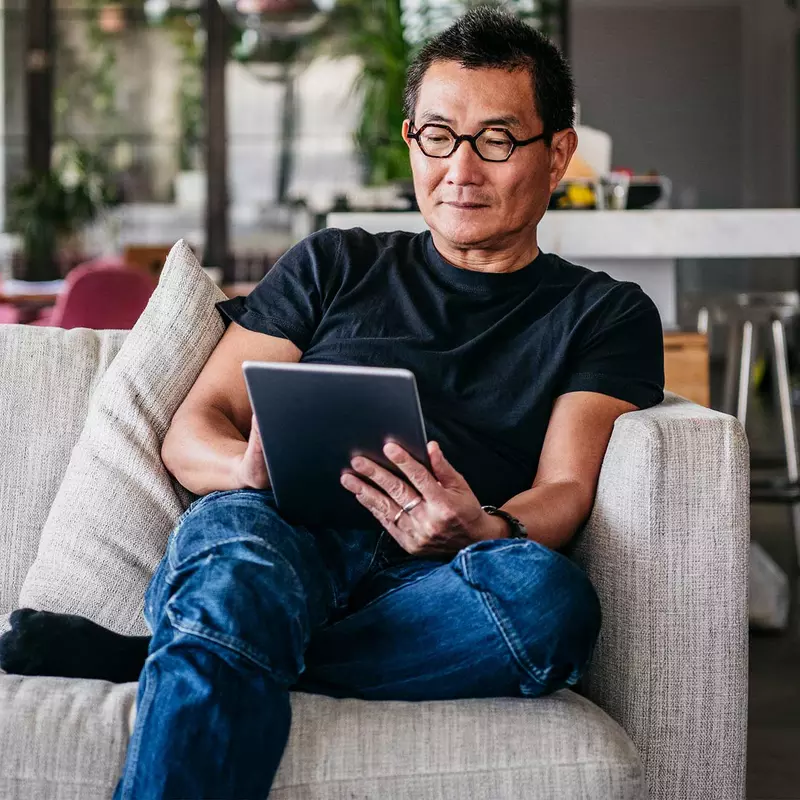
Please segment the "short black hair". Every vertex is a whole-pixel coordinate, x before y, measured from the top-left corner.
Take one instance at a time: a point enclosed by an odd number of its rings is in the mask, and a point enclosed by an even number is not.
[[[413,121],[421,83],[429,67],[436,62],[454,61],[469,69],[489,68],[526,69],[531,73],[537,110],[544,124],[544,130],[549,143],[553,133],[572,127],[574,123],[575,88],[569,64],[558,48],[544,35],[516,16],[495,6],[479,6],[466,13],[422,48],[409,67],[404,95],[404,112],[407,118]]]

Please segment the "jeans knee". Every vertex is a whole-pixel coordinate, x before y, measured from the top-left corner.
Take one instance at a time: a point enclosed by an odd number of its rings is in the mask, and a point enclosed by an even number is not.
[[[311,630],[323,622],[332,601],[330,583],[321,572],[320,556],[309,531],[286,524],[263,491],[244,491],[214,493],[198,500],[171,535],[163,577],[159,623],[168,624],[180,632],[202,638],[229,649],[270,671],[278,681],[292,683],[303,668],[302,656]]]
[[[496,540],[476,544],[464,550],[453,564],[471,586],[479,592],[519,665],[532,682],[522,689],[527,694],[540,694],[577,683],[589,663],[600,630],[601,612],[597,594],[584,572],[566,557],[530,540]]]
[[[183,565],[170,576],[168,593],[162,622],[183,633],[195,636],[231,650],[268,671],[280,682],[291,683],[301,671],[309,633],[314,625],[314,608],[298,575],[285,558],[262,542],[226,542]]]
[[[281,518],[276,509],[270,492],[246,489],[213,492],[200,498],[187,509],[170,536],[166,553],[171,569],[178,569],[184,564],[213,548],[229,542],[265,539],[273,538],[280,542],[291,538],[292,528]]]

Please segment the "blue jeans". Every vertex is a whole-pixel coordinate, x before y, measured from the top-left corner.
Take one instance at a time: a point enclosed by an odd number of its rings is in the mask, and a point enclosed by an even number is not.
[[[495,540],[472,544],[452,558],[436,561],[407,555],[388,534],[375,530],[340,530],[291,526],[278,514],[271,491],[239,490],[210,493],[191,504],[170,536],[167,551],[147,590],[144,613],[153,636],[138,688],[136,721],[115,800],[150,800],[156,798],[266,798],[284,750],[291,719],[289,690],[374,700],[425,700],[501,696],[540,696],[577,682],[590,658],[601,623],[597,596],[583,572],[565,557],[529,540]]]

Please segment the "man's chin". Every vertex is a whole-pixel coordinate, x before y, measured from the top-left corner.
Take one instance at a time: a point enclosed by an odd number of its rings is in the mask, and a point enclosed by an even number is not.
[[[488,219],[488,210],[484,219],[474,218],[481,215],[481,211],[477,210],[459,214],[457,209],[448,208],[443,214],[438,208],[434,215],[434,219],[428,221],[429,225],[443,238],[456,247],[465,247],[474,246],[494,239],[498,233],[497,225],[493,224],[493,220]]]

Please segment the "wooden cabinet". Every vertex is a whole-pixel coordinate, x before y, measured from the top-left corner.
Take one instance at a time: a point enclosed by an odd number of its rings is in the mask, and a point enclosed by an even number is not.
[[[710,402],[708,338],[705,334],[689,332],[664,332],[665,379],[665,388],[704,406],[709,406]]]

